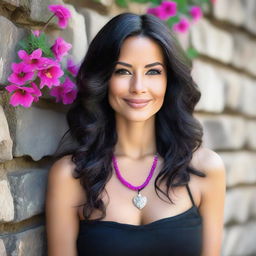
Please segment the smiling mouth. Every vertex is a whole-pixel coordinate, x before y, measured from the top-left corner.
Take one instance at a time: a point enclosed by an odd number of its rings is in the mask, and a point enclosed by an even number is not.
[[[146,107],[144,106],[148,105],[150,101],[137,103],[127,100],[124,101],[131,107],[136,109]]]

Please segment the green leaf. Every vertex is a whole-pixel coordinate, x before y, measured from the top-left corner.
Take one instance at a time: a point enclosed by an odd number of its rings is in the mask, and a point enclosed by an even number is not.
[[[39,48],[41,48],[43,53],[43,56],[46,57],[54,57],[54,56],[51,50],[51,47],[48,42],[45,33],[43,33],[38,37],[37,37],[31,33],[31,34],[28,35],[24,40],[20,41],[18,45],[19,45],[20,49],[24,49],[28,54],[30,54],[35,50]]]
[[[143,3],[152,2],[151,0],[130,0],[130,1],[139,3]]]
[[[178,10],[181,12],[186,12],[187,10],[188,3],[187,0],[175,0],[173,1],[177,3]]]
[[[199,54],[195,48],[191,47],[189,49],[188,47],[186,54],[187,52],[187,56],[191,59],[195,59],[194,58],[198,57]]]
[[[171,27],[176,23],[179,21],[179,17],[175,16],[171,17],[165,22],[167,23],[169,27]]]
[[[115,0],[116,4],[120,6],[120,7],[127,8],[128,6],[127,2],[125,1],[127,0]]]

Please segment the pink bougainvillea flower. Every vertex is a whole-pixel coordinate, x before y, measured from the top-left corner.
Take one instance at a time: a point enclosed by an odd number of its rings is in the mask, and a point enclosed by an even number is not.
[[[64,73],[59,64],[53,60],[46,58],[43,57],[42,59],[42,63],[39,67],[38,76],[41,80],[40,84],[40,88],[41,90],[44,86],[48,86],[50,88],[53,86],[58,86],[60,83],[59,79]]]
[[[190,24],[187,18],[181,18],[179,22],[173,25],[173,29],[175,32],[182,33],[186,33],[188,30],[190,26]]]
[[[72,45],[66,42],[63,38],[59,37],[55,40],[55,41],[54,45],[51,48],[51,49],[54,54],[54,55],[59,62],[61,60],[63,56],[67,55],[68,51],[72,48]]]
[[[31,105],[34,100],[34,96],[33,98],[32,93],[34,93],[34,89],[30,87],[19,86],[12,84],[10,85],[5,87],[7,91],[11,92],[10,93],[14,92],[11,97],[10,100],[10,104],[14,106],[15,107],[18,105],[22,105],[22,106],[27,108],[31,106]]]
[[[157,17],[162,20],[164,20],[168,19],[168,16],[165,11],[163,7],[160,5],[161,6],[152,7],[154,8],[149,8],[147,9],[147,13],[151,14]]]
[[[34,36],[39,37],[41,33],[41,31],[39,30],[32,30],[33,35],[36,35]]]
[[[41,62],[42,51],[40,48],[35,50],[29,55],[25,50],[19,50],[18,53],[19,58],[23,60],[23,61],[31,71],[35,71],[37,69]]]
[[[177,11],[177,3],[173,1],[163,1],[161,4],[162,9],[164,10],[165,14],[168,18],[176,15]]]
[[[77,75],[79,70],[79,66],[77,64],[76,66],[72,59],[69,58],[67,61],[67,70],[74,76],[76,76]]]
[[[58,24],[60,28],[66,28],[66,27],[68,23],[69,18],[71,18],[71,14],[69,10],[65,7],[61,5],[49,5],[48,7],[51,12],[53,12],[58,19]]]
[[[211,3],[214,4],[218,1],[216,0],[211,0]]]
[[[15,84],[19,85],[23,85],[28,81],[32,79],[34,75],[34,73],[28,65],[22,62],[18,63],[12,63],[12,69],[13,73],[8,77],[8,81],[9,81]]]
[[[189,11],[189,12],[193,19],[193,21],[198,21],[202,16],[203,15],[202,10],[200,6],[192,6]]]
[[[37,102],[38,101],[40,96],[42,96],[42,92],[40,90],[34,82],[31,83],[33,89],[34,89],[33,95],[34,97],[34,102]]]
[[[63,102],[63,104],[71,104],[75,99],[77,95],[77,89],[75,83],[72,82],[69,77],[66,77],[65,81],[61,84],[51,89],[50,94],[52,96],[56,97],[56,102]]]

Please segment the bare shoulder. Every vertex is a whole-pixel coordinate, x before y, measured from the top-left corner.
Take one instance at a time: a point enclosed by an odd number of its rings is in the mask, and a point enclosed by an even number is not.
[[[200,147],[197,151],[194,152],[193,159],[193,167],[202,172],[207,176],[203,178],[196,178],[196,187],[200,190],[201,198],[201,202],[205,198],[211,194],[216,197],[216,190],[218,190],[224,194],[226,185],[226,171],[224,163],[222,159],[219,154],[212,150],[208,148],[204,147]],[[224,195],[219,195],[222,196]]]
[[[75,164],[72,162],[71,157],[73,156],[69,155],[65,155],[67,156],[64,156],[53,163],[48,174],[54,177],[56,176],[58,178],[70,178],[74,177],[72,175],[74,171],[75,167]]]
[[[202,255],[220,255],[221,250],[222,234],[223,230],[224,208],[225,197],[226,189],[226,174],[224,163],[221,157],[216,152],[212,150],[207,148],[201,147],[194,153],[193,158],[193,164],[195,168],[203,172],[207,176],[203,178],[194,178],[196,186],[201,196],[200,197],[199,211],[203,219],[203,244]]]
[[[83,199],[84,192],[81,185],[80,184],[80,180],[75,178],[74,177],[74,173],[76,165],[73,163],[71,159],[72,155],[68,155],[59,159],[53,163],[48,173],[48,187],[53,187],[61,189],[63,189],[63,194],[67,194],[74,204],[80,204]]]
[[[225,174],[225,166],[223,161],[219,154],[212,150],[208,148],[204,147],[200,147],[199,149],[194,152],[193,159],[193,166],[197,169],[201,171],[207,175],[205,176],[216,176]]]
[[[48,255],[51,256],[59,255],[66,256],[76,255],[76,240],[79,229],[79,223],[78,210],[77,206],[81,203],[83,191],[79,181],[80,180],[73,177],[73,173],[76,165],[71,160],[71,156],[65,156],[54,162],[49,171],[45,204],[46,220],[46,224],[48,251]]]

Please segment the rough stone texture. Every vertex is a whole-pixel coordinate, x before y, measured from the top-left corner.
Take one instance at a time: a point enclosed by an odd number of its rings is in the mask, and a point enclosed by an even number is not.
[[[248,121],[247,124],[247,128],[246,139],[248,147],[253,150],[256,150],[256,121]]]
[[[224,84],[223,80],[219,77],[218,70],[211,65],[200,61],[195,60],[193,63],[193,67],[192,76],[195,81],[198,85],[200,89],[201,93],[201,98],[199,102],[196,106],[196,110],[200,110],[219,113],[223,111],[225,103],[224,98]]]
[[[250,78],[243,77],[242,81],[243,87],[241,101],[240,105],[241,103],[240,111],[245,114],[249,116],[256,117],[256,80],[248,79]]]
[[[0,162],[2,162],[13,159],[12,158],[12,146],[13,144],[11,139],[10,136],[8,125],[4,112],[2,106],[0,106],[0,146]]]
[[[243,225],[239,225],[233,226],[226,228],[226,233],[224,241],[223,251],[222,255],[225,256],[251,256],[256,255],[256,245],[255,241],[256,227],[256,223],[255,221],[253,222],[249,222]]]
[[[28,7],[29,5],[29,1],[27,0],[4,0],[0,1],[3,2],[0,4],[8,4],[12,5],[16,7]]]
[[[224,88],[224,92],[225,98],[224,96],[225,107],[232,110],[232,111],[239,112],[246,115],[254,117],[256,116],[256,80],[252,79],[247,76],[236,73],[233,71],[223,68],[217,68],[215,73],[217,73],[218,78],[222,83]]]
[[[33,160],[40,160],[42,157],[53,154],[57,148],[59,142],[61,138],[68,129],[64,113],[58,112],[48,109],[41,109],[33,106],[27,109],[19,106],[14,109],[12,115],[7,117],[16,121],[11,122],[14,127],[12,128],[14,140],[15,142],[13,155],[16,157],[27,155],[31,156]]]
[[[48,19],[52,14],[53,13],[49,11],[48,6],[49,5],[56,4],[60,4],[64,5],[63,1],[61,0],[32,0],[30,4],[30,19],[35,21],[39,21],[46,22]],[[57,24],[57,20],[58,19],[54,18],[55,21],[50,23],[54,23]]]
[[[78,11],[83,15],[84,15],[85,20],[86,28],[88,43],[89,44],[98,32],[112,17],[113,16],[105,16],[98,13],[96,11],[84,8],[83,8]]]
[[[245,27],[251,32],[255,34],[256,34],[256,25],[255,27],[256,21],[256,4],[255,0],[246,0],[245,2],[246,6],[245,11],[246,12]]]
[[[227,175],[226,179],[228,188],[229,187],[234,186],[242,184],[252,184],[252,185],[256,183],[256,153],[253,153],[249,151],[238,151],[236,152],[219,152],[219,153],[225,164]]]
[[[243,87],[242,78],[240,75],[233,71],[231,71],[227,69],[222,68],[218,68],[217,72],[218,74],[218,78],[221,79],[223,84],[224,84],[225,98],[225,108],[231,109],[233,111],[239,112],[241,111],[242,97]]]
[[[0,36],[0,45],[5,47],[0,47],[0,84],[4,84],[8,82],[7,79],[8,77],[11,73],[11,63],[13,62],[17,62],[18,58],[17,59],[17,55],[14,50],[16,46],[18,41],[25,35],[25,30],[23,29],[18,28],[10,21],[4,17],[0,15],[0,28],[1,34],[6,36]]]
[[[67,27],[63,30],[56,30],[48,32],[48,33],[51,37],[52,43],[53,43],[55,39],[59,36],[63,37],[66,41],[72,44],[72,48],[69,52],[72,56],[76,63],[79,63],[84,57],[86,53],[88,46],[86,33],[85,20],[84,16],[80,14],[76,11],[72,5],[66,5],[68,4],[64,5],[69,9],[72,15],[71,19],[70,19]]]
[[[46,256],[45,252],[46,248],[45,232],[45,228],[42,226],[38,226],[40,227],[29,227],[31,228],[18,233],[14,233],[7,236],[0,236],[4,241],[6,247],[7,255],[14,256]]]
[[[252,218],[256,218],[255,212],[250,211],[256,207],[256,188],[252,186],[253,187],[233,188],[228,190],[226,194],[225,208],[225,212],[224,221],[226,224],[231,222],[240,223],[244,223]]]
[[[14,204],[12,195],[10,191],[10,188],[7,181],[5,180],[0,180],[0,217],[0,221],[6,221],[4,222],[12,221],[14,218]]]
[[[7,256],[5,247],[4,243],[2,239],[0,239],[0,255],[3,256]]]
[[[214,15],[217,19],[227,21],[232,23],[235,25],[241,25],[244,23],[245,17],[245,8],[242,0],[226,0],[224,1],[216,1],[216,2],[213,6],[213,11]]]
[[[256,42],[249,39],[251,38],[246,35],[246,34],[239,33],[235,33],[233,36],[234,46],[234,50],[232,60],[232,64],[236,67],[240,68],[249,72],[253,74],[254,75],[256,75],[256,59],[255,61],[256,55]]]
[[[231,62],[232,56],[234,51],[233,46],[234,42],[231,34],[223,30],[217,28],[210,24],[210,22],[204,19],[200,19],[195,25],[191,27],[191,38],[192,44],[196,50],[200,53],[221,61],[225,63]]]
[[[218,150],[219,149],[239,149],[244,145],[245,141],[245,134],[246,130],[245,122],[243,118],[237,117],[233,117],[226,115],[213,116],[207,115],[197,115],[200,122],[202,123],[204,131],[203,141],[204,145],[212,149]]]
[[[10,186],[14,202],[15,208],[15,222],[30,218],[31,217],[41,213],[44,211],[44,206],[45,194],[47,179],[47,170],[37,169],[36,170],[22,171],[16,172],[12,172],[8,174],[8,179]]]

